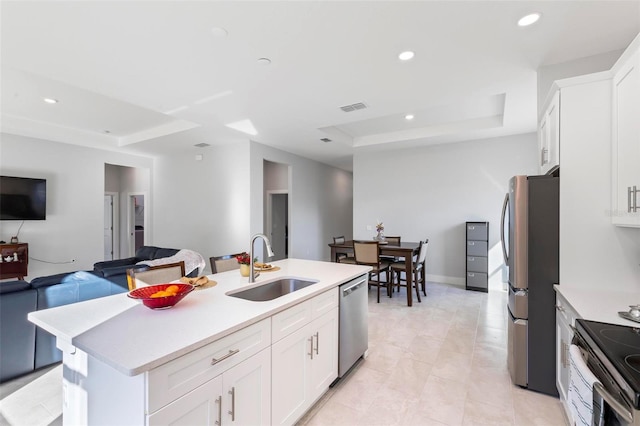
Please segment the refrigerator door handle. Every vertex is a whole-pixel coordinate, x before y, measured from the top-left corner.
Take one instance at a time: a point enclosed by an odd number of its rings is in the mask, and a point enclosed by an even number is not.
[[[509,193],[507,193],[504,200],[503,205],[501,217],[501,231],[500,229],[501,237],[501,244],[503,255],[505,265],[508,265],[508,255],[506,249],[505,240],[504,229],[506,214],[509,203]]]

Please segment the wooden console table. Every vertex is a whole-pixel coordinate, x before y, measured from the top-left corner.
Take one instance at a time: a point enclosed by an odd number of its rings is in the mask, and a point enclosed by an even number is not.
[[[28,243],[18,243],[16,244],[0,244],[0,255],[2,256],[2,260],[0,263],[0,279],[14,278],[23,279],[28,275]],[[9,258],[12,260],[7,260]]]

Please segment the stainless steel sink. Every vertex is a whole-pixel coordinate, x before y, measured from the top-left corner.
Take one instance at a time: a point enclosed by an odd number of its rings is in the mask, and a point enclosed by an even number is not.
[[[252,288],[231,293],[227,293],[228,296],[239,298],[252,301],[269,301],[304,288],[309,286],[318,282],[318,281],[309,280],[294,278],[287,278],[285,277]]]

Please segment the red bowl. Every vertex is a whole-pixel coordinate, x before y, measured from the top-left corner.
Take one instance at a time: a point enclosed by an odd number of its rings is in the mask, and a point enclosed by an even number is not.
[[[129,297],[134,299],[141,300],[144,305],[152,309],[166,309],[170,308],[176,304],[189,293],[194,290],[194,286],[187,284],[178,283],[174,284],[168,283],[143,287],[132,290],[128,294]],[[151,295],[159,291],[163,290],[172,285],[178,286],[179,288],[178,292],[172,296],[168,296],[152,298]]]

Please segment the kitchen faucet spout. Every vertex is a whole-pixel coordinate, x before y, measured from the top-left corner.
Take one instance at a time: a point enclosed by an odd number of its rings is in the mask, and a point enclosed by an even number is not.
[[[251,238],[250,247],[250,264],[249,283],[254,283],[257,276],[254,271],[254,244],[256,239],[261,238],[263,239],[266,245],[268,257],[273,257],[274,253],[272,249],[270,241],[266,235],[260,233],[255,235]]]

